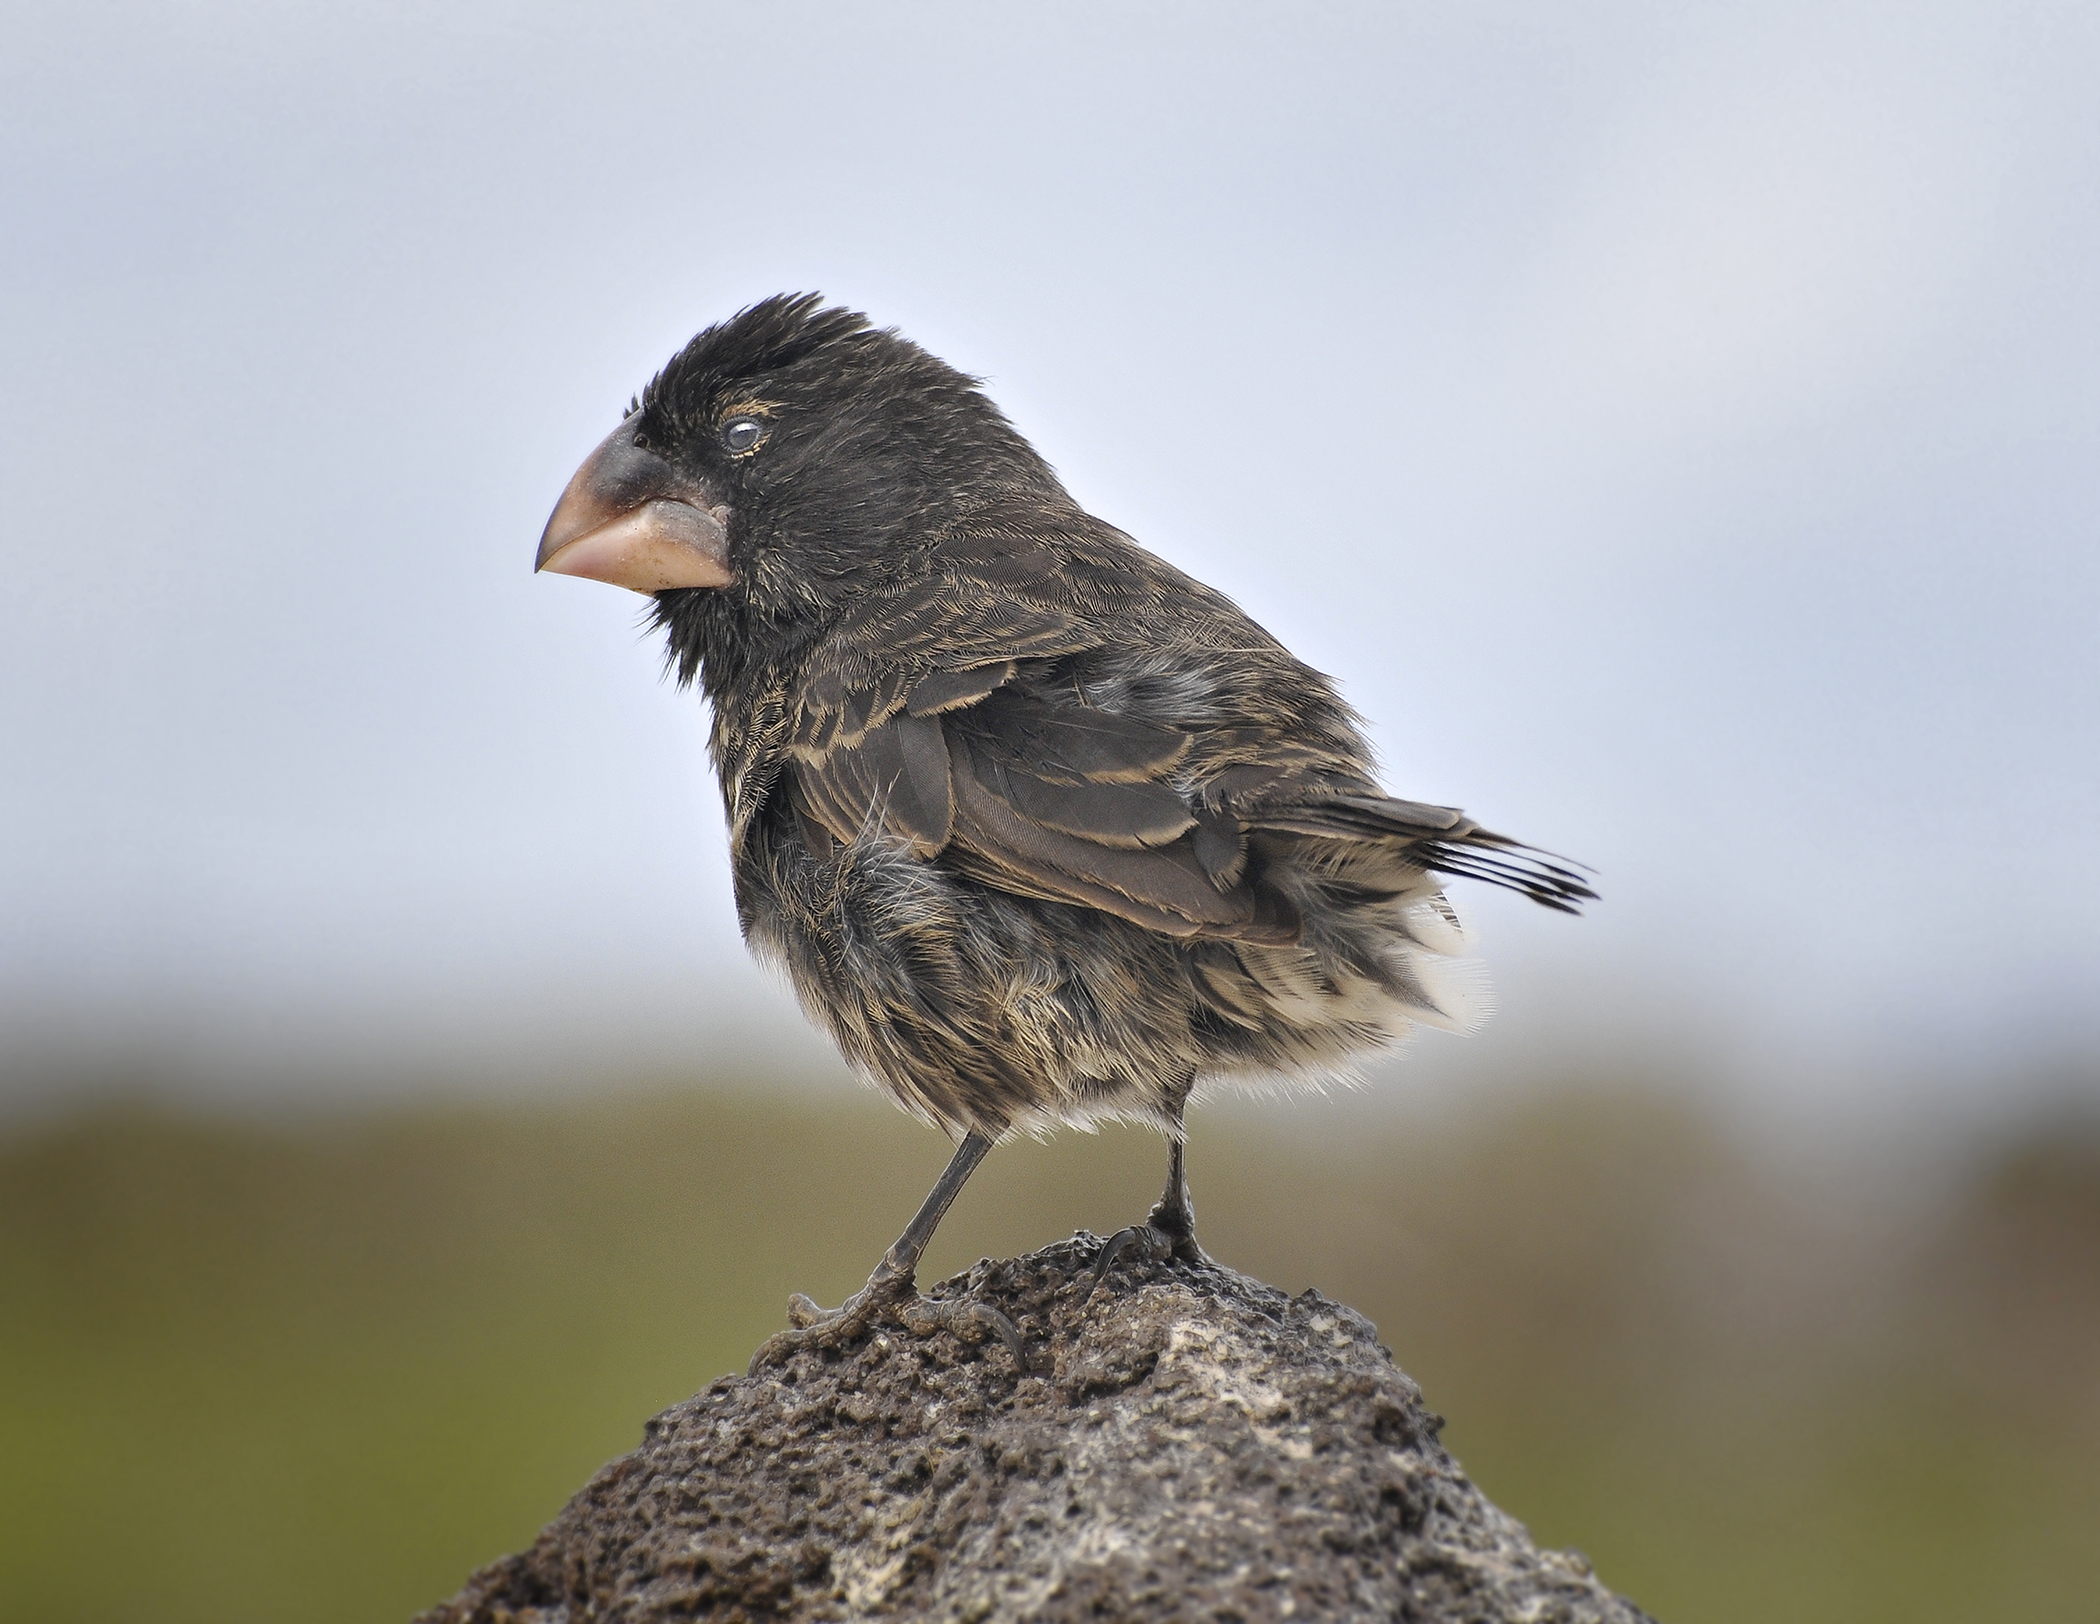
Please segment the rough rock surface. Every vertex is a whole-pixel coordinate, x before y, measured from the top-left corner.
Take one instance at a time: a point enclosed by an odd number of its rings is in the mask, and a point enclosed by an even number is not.
[[[727,1377],[648,1423],[641,1448],[603,1469],[525,1552],[490,1566],[417,1624],[583,1624],[583,1620],[1375,1620],[1637,1624],[1647,1616],[1601,1587],[1580,1555],[1536,1549],[1522,1527],[1487,1501],[1436,1440],[1440,1422],[1361,1316],[1312,1292],[1295,1298],[1219,1267],[1133,1264],[1086,1302],[1087,1272],[1100,1243],[1086,1234],[1022,1259],[982,1263],[934,1291],[993,1303],[1020,1327],[1034,1368],[1023,1374],[997,1339],[975,1344],[881,1328],[844,1348],[800,1348],[746,1377]]]

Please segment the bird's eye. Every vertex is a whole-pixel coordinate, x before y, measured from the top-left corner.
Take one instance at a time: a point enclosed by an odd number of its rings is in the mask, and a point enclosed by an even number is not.
[[[729,420],[722,425],[720,432],[721,444],[732,453],[741,453],[751,450],[758,444],[762,434],[762,426],[755,417],[741,416]]]

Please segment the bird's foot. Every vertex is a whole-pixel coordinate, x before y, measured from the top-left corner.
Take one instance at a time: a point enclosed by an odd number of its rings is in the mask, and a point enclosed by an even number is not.
[[[803,1293],[790,1296],[787,1314],[791,1329],[776,1334],[759,1347],[749,1366],[751,1375],[806,1348],[841,1346],[859,1337],[872,1325],[883,1320],[894,1321],[918,1337],[946,1330],[973,1344],[995,1334],[1004,1344],[1022,1372],[1029,1367],[1019,1332],[1008,1317],[986,1304],[926,1298],[918,1293],[912,1273],[890,1272],[880,1265],[865,1287],[836,1309],[824,1309]]]
[[[1173,1260],[1193,1264],[1206,1264],[1210,1261],[1195,1241],[1192,1229],[1162,1222],[1162,1215],[1156,1210],[1146,1223],[1120,1230],[1105,1241],[1094,1263],[1086,1299],[1091,1299],[1117,1261],[1128,1252],[1134,1252],[1145,1261],[1157,1263]]]

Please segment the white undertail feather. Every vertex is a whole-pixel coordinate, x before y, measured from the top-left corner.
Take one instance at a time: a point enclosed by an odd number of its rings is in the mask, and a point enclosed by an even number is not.
[[[1426,1024],[1462,1034],[1475,1030],[1493,1014],[1493,996],[1484,963],[1472,955],[1473,939],[1450,900],[1440,891],[1411,905],[1403,915],[1407,937],[1423,951],[1405,949],[1413,977],[1429,996],[1433,1009],[1418,1012],[1415,1018]]]

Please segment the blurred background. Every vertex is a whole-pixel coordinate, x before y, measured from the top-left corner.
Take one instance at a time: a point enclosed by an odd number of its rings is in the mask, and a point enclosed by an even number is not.
[[[945,1159],[946,1144],[857,1089],[737,941],[702,706],[664,684],[630,597],[528,569],[555,495],[651,371],[696,329],[771,291],[821,289],[980,376],[1084,504],[1246,605],[1369,716],[1392,786],[1596,864],[1605,900],[1579,922],[1467,893],[1502,1013],[1466,1039],[1432,1034],[1344,1096],[1219,1102],[1194,1120],[1195,1196],[1221,1261],[1362,1307],[1451,1422],[1447,1440],[1497,1502],[1670,1622],[2084,1617],[2100,1573],[2100,369],[2100,18],[2079,4],[767,5],[18,4],[0,60],[0,685],[0,1616],[51,1621],[401,1618],[530,1535],[651,1414],[744,1362],[794,1288],[834,1301],[857,1284]],[[933,1271],[1140,1216],[1160,1179],[1158,1141],[1116,1131],[1001,1150],[947,1220]]]

